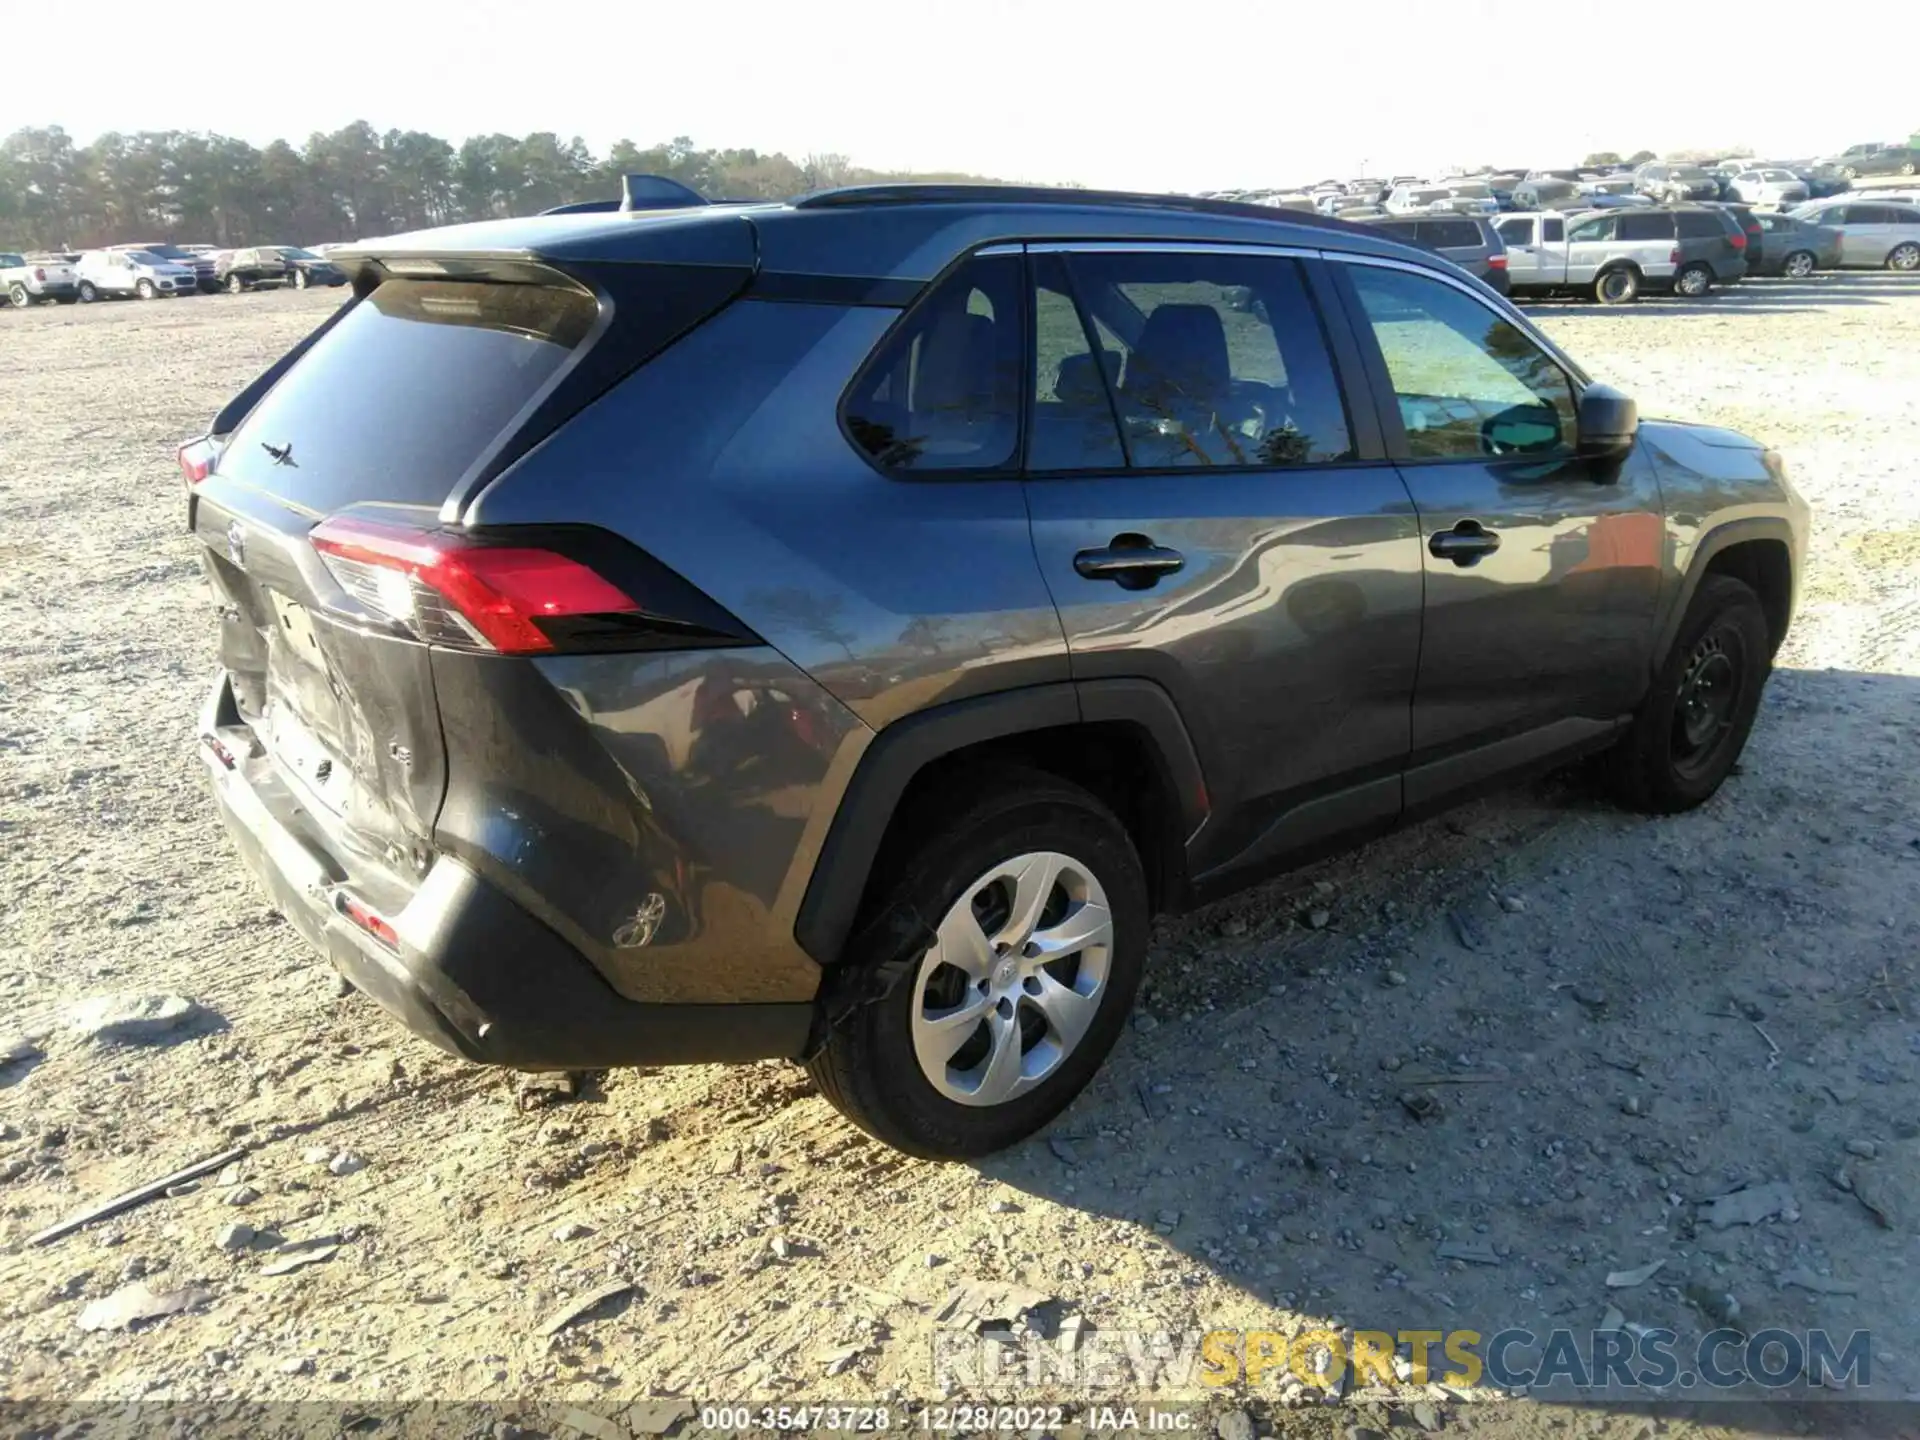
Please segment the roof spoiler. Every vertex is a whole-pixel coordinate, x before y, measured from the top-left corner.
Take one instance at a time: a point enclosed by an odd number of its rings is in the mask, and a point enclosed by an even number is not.
[[[630,174],[622,177],[622,197],[619,201],[605,200],[586,201],[550,208],[539,213],[545,215],[645,211],[705,206],[711,203],[696,191],[680,182],[664,176],[644,174]]]

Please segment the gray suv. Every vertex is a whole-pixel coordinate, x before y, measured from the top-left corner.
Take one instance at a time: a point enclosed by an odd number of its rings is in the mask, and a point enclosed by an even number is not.
[[[1491,219],[1478,216],[1432,214],[1418,217],[1381,217],[1362,220],[1372,229],[1402,241],[1434,251],[1504,295],[1509,292],[1508,258],[1505,244]]]
[[[1726,211],[1705,207],[1612,210],[1571,216],[1554,213],[1518,214],[1501,217],[1494,225],[1506,246],[1510,291],[1515,295],[1586,293],[1602,304],[1626,304],[1649,292],[1669,292],[1688,297],[1704,296],[1714,283],[1730,284],[1745,276],[1748,239],[1739,221]]]
[[[1642,420],[1508,304],[1439,258],[1355,225],[1227,202],[987,187],[868,187],[773,203],[557,215],[423,232],[336,251],[353,295],[182,450],[188,518],[218,605],[220,661],[198,724],[199,755],[233,842],[285,916],[355,984],[429,1041],[473,1060],[530,1069],[798,1058],[859,1126],[918,1155],[979,1156],[1044,1126],[1087,1083],[1119,1035],[1146,962],[1152,923],[1536,769],[1597,751],[1626,804],[1664,814],[1706,802],[1739,756],[1792,611],[1808,515],[1763,445],[1719,428]]]

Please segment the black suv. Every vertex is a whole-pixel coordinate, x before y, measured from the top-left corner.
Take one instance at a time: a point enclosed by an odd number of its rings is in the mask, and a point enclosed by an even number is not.
[[[1080,1091],[1117,1038],[1141,978],[1154,912],[1184,910],[1543,766],[1600,751],[1627,804],[1666,813],[1706,801],[1738,757],[1790,616],[1808,517],[1774,454],[1733,432],[1638,418],[1504,301],[1438,258],[1360,226],[1232,202],[980,187],[874,187],[773,203],[545,216],[374,241],[338,256],[354,294],[182,450],[188,513],[219,607],[221,660],[197,732],[213,795],[237,846],[288,919],[351,980],[424,1037],[469,1059],[531,1069],[797,1057],[861,1127],[916,1154],[975,1156],[1034,1132]]]

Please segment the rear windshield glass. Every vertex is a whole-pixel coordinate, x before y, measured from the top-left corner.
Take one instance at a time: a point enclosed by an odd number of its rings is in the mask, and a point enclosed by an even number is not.
[[[1478,227],[1470,220],[1424,220],[1418,223],[1417,235],[1420,244],[1435,248],[1479,248],[1484,242]]]
[[[323,514],[369,499],[437,505],[585,341],[599,312],[596,300],[582,290],[537,284],[388,280],[340,320],[278,383],[236,430],[220,470]]]

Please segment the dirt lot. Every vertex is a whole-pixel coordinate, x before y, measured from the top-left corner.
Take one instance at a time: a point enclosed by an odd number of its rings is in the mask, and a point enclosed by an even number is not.
[[[1043,1331],[1079,1314],[1096,1330],[1593,1327],[1608,1307],[1691,1340],[1738,1302],[1737,1325],[1872,1331],[1872,1395],[1920,1393],[1920,993],[1915,987],[1920,869],[1920,284],[1859,275],[1751,284],[1703,303],[1540,307],[1541,321],[1593,370],[1657,413],[1733,425],[1783,450],[1817,520],[1799,614],[1741,772],[1703,812],[1655,823],[1613,811],[1574,775],[1518,790],[1160,929],[1142,1012],[1101,1079],[1048,1137],[981,1166],[911,1163],[854,1133],[788,1065],[607,1075],[574,1099],[528,1108],[511,1076],[466,1067],[409,1038],[311,957],[245,878],[211,815],[189,735],[214,663],[214,619],[185,536],[173,445],[336,302],[323,292],[0,313],[0,1029],[28,1043],[0,1072],[0,1392],[15,1399],[315,1399],[377,1406],[424,1398],[513,1402],[528,1425],[558,1423],[532,1402],[931,1396],[935,1317],[962,1280],[1017,1281],[1051,1299],[1029,1321]],[[33,1249],[25,1238],[80,1207],[233,1145],[249,1151],[230,1175]],[[207,1011],[146,1044],[101,1044],[72,1030],[77,1002],[115,993],[186,995]],[[1419,1417],[1447,1425],[1645,1435],[1629,1414],[1511,1403]],[[141,1276],[155,1290],[202,1289],[197,1307],[128,1332],[79,1329],[84,1309]],[[1716,1230],[1697,1203],[1751,1181],[1791,1187],[1786,1217]],[[1416,1423],[1384,1400],[1286,1420],[1318,1430]],[[563,1302],[620,1281],[634,1288],[550,1339],[539,1328]],[[272,1244],[334,1236],[340,1249],[319,1263],[269,1276]],[[1659,1259],[1661,1273],[1628,1289],[1605,1277]],[[1004,1382],[993,1393],[1035,1400],[1062,1388]],[[234,1251],[216,1242],[236,1222],[261,1234]],[[1438,1100],[1422,1121],[1399,1095]]]

